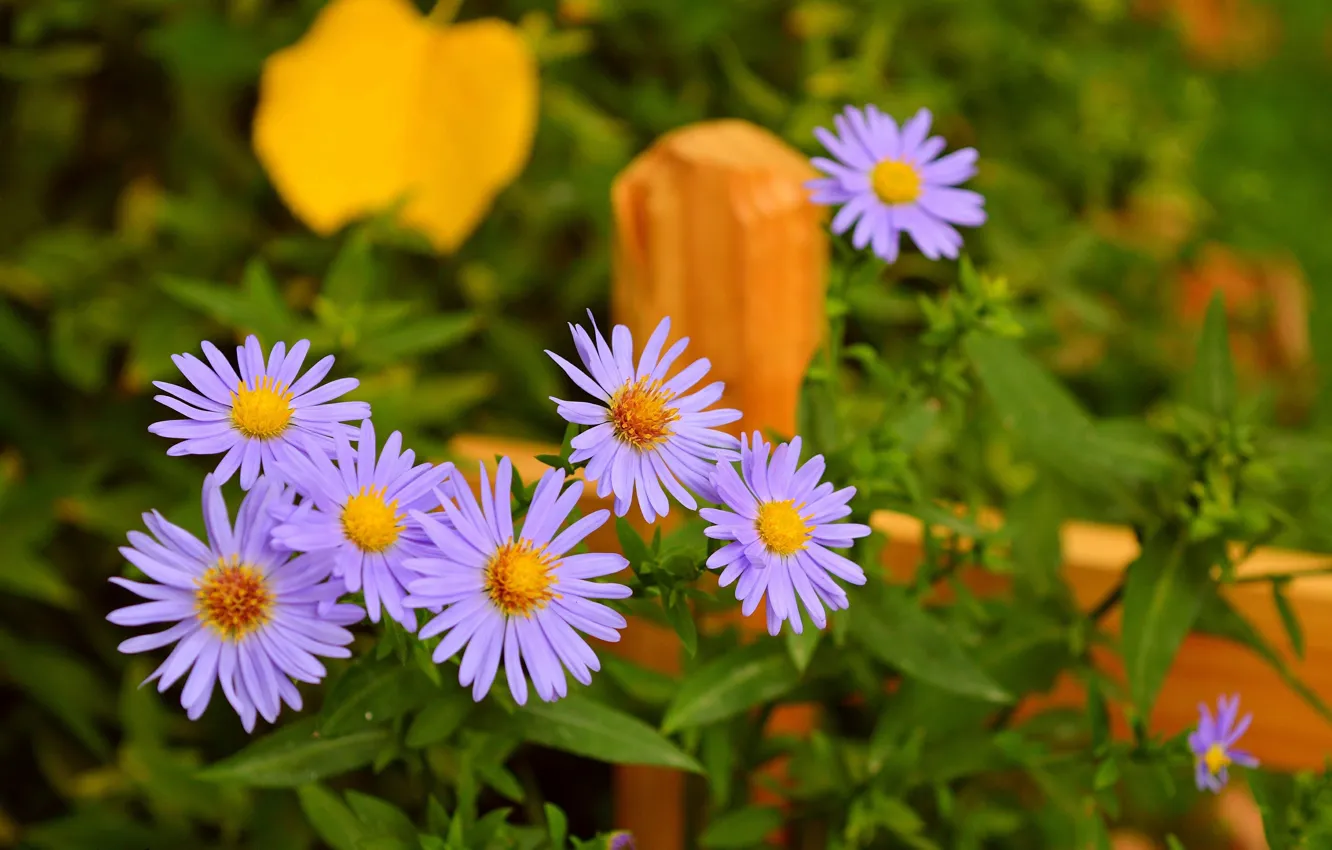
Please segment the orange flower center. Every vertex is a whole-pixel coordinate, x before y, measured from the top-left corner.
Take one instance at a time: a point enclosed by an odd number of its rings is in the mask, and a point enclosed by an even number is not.
[[[505,614],[526,616],[546,606],[551,599],[559,596],[551,590],[555,578],[549,574],[555,563],[546,553],[544,546],[535,547],[526,540],[511,540],[497,549],[485,568],[485,590],[494,604]]]
[[[394,544],[406,525],[398,511],[397,501],[387,502],[385,498],[386,488],[363,488],[357,494],[350,497],[342,510],[341,523],[345,536],[364,552],[382,552]]]
[[[288,388],[269,377],[264,377],[252,390],[242,382],[232,396],[231,420],[236,429],[246,437],[264,440],[272,439],[282,434],[289,424],[293,414],[291,404],[292,394]]]
[[[614,436],[619,440],[641,451],[660,445],[673,433],[669,425],[680,418],[678,410],[667,403],[674,397],[664,389],[660,380],[649,382],[646,377],[632,384],[627,384],[616,391],[611,400],[609,410]]]
[[[1232,763],[1230,758],[1224,747],[1219,744],[1213,744],[1207,749],[1201,758],[1210,774],[1215,775],[1227,767]]]
[[[913,166],[905,162],[896,160],[883,160],[876,165],[871,173],[871,184],[875,193],[882,202],[888,205],[898,205],[914,202],[921,195],[921,176]]]
[[[783,557],[788,557],[804,549],[813,532],[813,526],[807,524],[799,511],[804,505],[797,507],[792,500],[764,502],[759,506],[755,527],[759,538],[769,551]]]
[[[199,619],[205,624],[217,630],[223,638],[235,641],[267,622],[275,599],[262,573],[252,566],[240,563],[239,557],[234,555],[229,559],[220,559],[218,565],[208,570],[198,582],[196,603]]]

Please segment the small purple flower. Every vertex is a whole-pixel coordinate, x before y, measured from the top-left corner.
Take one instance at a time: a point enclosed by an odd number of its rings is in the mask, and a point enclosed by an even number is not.
[[[171,395],[155,395],[155,400],[188,418],[156,422],[148,428],[151,433],[180,441],[168,449],[168,456],[225,454],[214,471],[218,485],[226,483],[239,468],[241,488],[248,490],[262,473],[277,479],[277,462],[301,447],[293,439],[301,435],[319,451],[332,452],[334,435],[354,435],[354,429],[344,423],[370,417],[370,406],[363,402],[331,402],[358,387],[357,379],[343,378],[318,386],[333,366],[334,356],[326,356],[297,380],[309,346],[307,339],[297,342],[288,353],[284,342],[276,343],[265,362],[263,350],[256,336],[251,336],[237,350],[239,375],[217,348],[207,341],[201,344],[208,366],[189,353],[171,356],[173,361],[198,392],[166,382],[153,382],[156,387]]]
[[[631,833],[620,831],[610,835],[607,846],[607,850],[636,850],[637,846]]]
[[[801,438],[777,446],[769,460],[770,445],[755,431],[751,444],[741,436],[740,475],[730,463],[717,463],[714,481],[727,510],[704,508],[699,514],[714,525],[705,529],[705,536],[731,542],[708,557],[708,568],[725,568],[718,581],[723,588],[738,580],[736,596],[742,603],[742,614],[750,616],[767,593],[767,623],[770,634],[778,635],[783,621],[789,621],[797,634],[803,629],[797,602],[798,598],[818,629],[826,627],[825,605],[836,611],[849,607],[847,595],[831,576],[862,586],[867,579],[861,567],[829,549],[850,547],[853,540],[872,533],[867,525],[835,522],[851,513],[847,504],[857,491],[852,486],[836,491],[831,483],[820,483],[826,465],[821,454],[798,468]]]
[[[520,532],[514,532],[511,510],[511,462],[503,457],[497,468],[492,491],[484,462],[480,467],[480,506],[464,481],[455,478],[450,499],[441,498],[451,529],[432,515],[412,513],[438,549],[426,557],[407,560],[407,567],[424,576],[409,583],[408,606],[445,609],[419,630],[422,639],[447,632],[432,656],[440,664],[465,647],[458,676],[461,686],[471,685],[474,700],[479,701],[490,691],[502,657],[510,690],[518,704],[526,703],[528,690],[523,664],[541,699],[550,702],[567,695],[566,669],[585,686],[600,666],[597,656],[576,630],[613,643],[627,623],[618,612],[594,600],[627,598],[632,592],[624,585],[589,580],[622,571],[629,564],[621,554],[569,552],[610,517],[607,510],[596,511],[559,530],[583,493],[582,481],[564,488],[565,476],[561,470],[550,470],[539,480]]]
[[[741,413],[733,409],[705,410],[723,394],[724,383],[715,382],[685,396],[711,369],[708,359],[699,359],[668,380],[669,368],[685,349],[689,338],[680,339],[662,355],[670,326],[669,316],[661,321],[643,349],[635,369],[631,333],[623,324],[614,327],[610,346],[591,320],[595,339],[580,326],[570,325],[583,370],[553,352],[545,351],[579,387],[599,400],[601,404],[555,399],[560,416],[569,422],[591,427],[573,439],[571,462],[587,461],[586,480],[596,483],[599,498],[614,493],[615,515],[625,516],[636,494],[641,513],[649,524],[670,510],[666,491],[690,511],[698,506],[686,487],[709,502],[718,500],[710,478],[717,458],[734,459],[737,439],[714,428],[739,420]]]
[[[123,627],[172,622],[168,630],[127,639],[118,646],[122,653],[139,653],[175,643],[173,650],[147,681],[158,680],[161,693],[189,672],[180,701],[191,721],[199,718],[207,708],[217,681],[248,732],[253,730],[257,714],[274,723],[283,702],[299,712],[303,701],[292,680],[317,684],[326,673],[316,656],[346,658],[353,635],[343,627],[362,620],[364,613],[357,605],[335,604],[342,584],[327,582],[328,570],[309,557],[293,558],[271,546],[272,506],[283,499],[282,486],[264,476],[245,496],[232,526],[217,477],[207,476],[203,486],[203,504],[208,546],[155,511],[142,516],[152,536],[130,531],[122,555],[155,583],[145,583],[114,577],[109,580],[150,601],[114,610],[106,619]]]
[[[351,593],[363,590],[370,619],[379,623],[381,608],[410,632],[416,629],[416,614],[403,606],[405,583],[413,577],[402,564],[405,559],[426,554],[431,548],[423,531],[408,519],[410,512],[438,507],[433,492],[454,472],[452,463],[414,465],[414,451],[401,451],[401,434],[395,431],[388,437],[376,461],[376,438],[372,422],[362,421],[355,454],[345,435],[335,435],[337,464],[316,450],[289,457],[282,468],[297,490],[309,496],[295,509],[277,509],[282,523],[274,529],[274,540],[280,547],[314,554]]]
[[[1228,767],[1234,763],[1249,768],[1258,766],[1258,761],[1252,754],[1233,748],[1251,724],[1252,713],[1238,719],[1239,697],[1235,695],[1228,699],[1223,696],[1219,698],[1215,721],[1205,703],[1199,705],[1200,719],[1197,728],[1189,735],[1188,744],[1195,758],[1195,782],[1198,789],[1218,793],[1228,781]]]
[[[814,134],[836,160],[816,156],[811,163],[829,176],[807,182],[813,203],[841,206],[830,227],[838,235],[856,225],[851,242],[859,250],[870,244],[875,254],[890,264],[898,258],[900,232],[905,231],[928,259],[956,258],[963,239],[953,225],[977,227],[986,221],[982,195],[955,187],[976,174],[977,151],[965,148],[938,159],[946,144],[940,136],[928,137],[932,114],[923,108],[899,129],[895,120],[871,105],[862,110],[847,106],[843,114],[834,117],[835,134],[818,127]]]

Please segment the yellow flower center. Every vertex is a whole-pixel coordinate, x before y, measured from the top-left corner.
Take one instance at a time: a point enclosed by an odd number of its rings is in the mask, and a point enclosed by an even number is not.
[[[886,159],[878,163],[871,173],[871,184],[875,193],[882,202],[889,205],[907,204],[917,200],[921,193],[921,178],[919,172],[911,165],[902,161]]]
[[[231,420],[236,429],[249,438],[265,440],[275,438],[283,433],[292,418],[293,410],[290,404],[293,395],[284,384],[276,383],[271,377],[263,377],[255,388],[251,389],[242,382],[232,396]]]
[[[1215,775],[1227,767],[1231,764],[1231,760],[1223,746],[1219,744],[1213,744],[1207,749],[1201,758],[1210,774]]]
[[[199,620],[217,630],[223,638],[235,641],[267,622],[275,599],[262,573],[253,567],[239,562],[238,555],[228,559],[219,559],[218,565],[208,570],[197,583],[196,602]]]
[[[551,590],[555,579],[549,574],[554,565],[543,546],[535,547],[526,540],[511,540],[497,549],[485,568],[485,590],[494,604],[506,615],[530,616],[533,611],[541,609],[553,598],[559,596]]]
[[[359,492],[349,498],[341,513],[341,523],[345,536],[364,552],[381,552],[393,545],[405,527],[402,516],[398,512],[397,501],[386,502],[385,497],[386,488],[363,487]]]
[[[661,381],[648,382],[646,377],[632,384],[627,384],[616,391],[611,400],[609,410],[614,436],[619,440],[641,451],[652,448],[664,442],[673,433],[669,425],[680,418],[678,410],[668,405],[673,395],[663,389]]]
[[[764,502],[759,507],[755,525],[758,536],[770,552],[786,558],[804,549],[813,532],[813,526],[807,524],[792,500]]]

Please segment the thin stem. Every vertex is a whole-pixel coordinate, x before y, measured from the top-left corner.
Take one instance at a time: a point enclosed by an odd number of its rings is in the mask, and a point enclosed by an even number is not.
[[[1094,623],[1098,622],[1113,610],[1123,599],[1125,587],[1124,583],[1121,579],[1089,613],[1089,619]]]
[[[1247,584],[1280,581],[1290,581],[1302,578],[1326,575],[1332,575],[1332,564],[1324,567],[1288,572],[1278,572],[1238,577],[1231,582],[1231,584]]]

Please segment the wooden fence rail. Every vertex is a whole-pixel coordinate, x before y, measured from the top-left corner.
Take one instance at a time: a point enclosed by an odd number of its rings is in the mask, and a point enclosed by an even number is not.
[[[805,158],[766,131],[738,120],[697,124],[667,134],[625,169],[611,191],[616,227],[612,307],[615,319],[643,341],[664,315],[672,317],[672,337],[691,337],[687,360],[706,356],[714,365],[710,379],[726,381],[726,406],[741,408],[746,416],[732,430],[772,429],[785,435],[794,432],[796,404],[805,371],[820,342],[829,247],[822,211],[808,202],[804,182],[815,175]],[[1195,722],[1198,703],[1238,691],[1257,718],[1246,742],[1268,766],[1317,768],[1332,750],[1332,728],[1304,704],[1261,659],[1234,644],[1193,635],[1179,654],[1151,719],[1152,728],[1173,733]],[[643,850],[681,850],[685,845],[685,783],[680,773],[628,766],[615,771],[616,826],[634,831]],[[1072,522],[1062,528],[1063,574],[1080,604],[1089,609],[1114,586],[1139,549],[1128,529]],[[1290,590],[1291,601],[1305,628],[1305,659],[1286,659],[1317,693],[1332,700],[1332,577],[1298,581]],[[894,576],[908,579],[920,562],[924,531],[917,518],[881,512],[870,523],[889,538],[884,565]],[[613,652],[667,673],[679,670],[679,640],[650,623],[632,621]],[[454,458],[474,470],[476,460],[507,454],[527,481],[539,476],[543,468],[535,455],[555,452],[554,447],[466,436],[453,444]],[[1262,582],[1228,588],[1230,599],[1274,645],[1285,646],[1280,619]],[[1239,569],[1242,576],[1303,570],[1325,565],[1328,559],[1308,554],[1270,549],[1257,552]],[[786,706],[771,717],[771,732],[806,734],[819,722],[817,706]],[[1022,712],[1082,701],[1076,681],[1061,681],[1039,704],[1029,699]],[[613,528],[603,528],[591,545],[618,549]],[[765,632],[761,610],[746,625]]]

